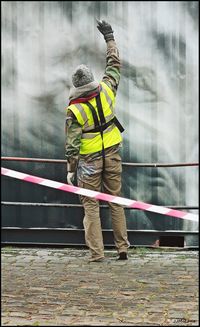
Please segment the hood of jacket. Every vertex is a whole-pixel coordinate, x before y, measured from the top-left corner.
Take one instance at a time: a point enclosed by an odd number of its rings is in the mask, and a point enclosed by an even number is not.
[[[69,102],[71,102],[73,100],[80,98],[86,98],[90,96],[92,94],[96,92],[100,93],[99,92],[99,83],[96,81],[92,81],[94,82],[91,82],[82,86],[75,88],[76,87],[71,87],[69,93]]]

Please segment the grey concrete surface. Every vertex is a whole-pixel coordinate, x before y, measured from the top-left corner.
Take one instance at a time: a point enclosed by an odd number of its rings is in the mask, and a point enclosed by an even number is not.
[[[198,256],[198,251],[180,249],[165,249],[133,248],[129,249],[129,261],[116,261],[116,251],[112,249],[105,249],[106,261],[98,263],[88,263],[88,250],[84,248],[60,248],[18,247],[8,246],[2,248],[1,263],[2,263],[1,298],[2,326],[138,326],[199,326],[199,305],[198,301],[199,289],[198,269],[199,265]]]

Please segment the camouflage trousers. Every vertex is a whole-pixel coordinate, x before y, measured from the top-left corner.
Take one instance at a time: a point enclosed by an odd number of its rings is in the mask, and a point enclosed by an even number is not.
[[[117,196],[120,196],[121,188],[121,173],[122,171],[121,158],[118,152],[109,155],[105,157],[105,165],[104,170],[102,173],[103,164],[103,160],[101,156],[97,158],[89,158],[91,156],[81,157],[78,164],[77,173],[77,181],[79,187],[106,193]],[[92,259],[104,258],[104,248],[101,224],[99,201],[93,198],[90,198],[86,196],[81,196],[81,201],[84,207],[84,216],[83,223],[84,227],[86,244],[89,248]],[[127,252],[127,249],[130,245],[128,241],[127,234],[126,220],[123,207],[114,203],[108,203],[111,213],[114,242],[118,253],[123,252]]]

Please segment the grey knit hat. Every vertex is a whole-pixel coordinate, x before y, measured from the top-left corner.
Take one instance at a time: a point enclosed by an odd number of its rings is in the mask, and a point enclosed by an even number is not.
[[[75,87],[79,87],[90,83],[94,81],[94,77],[90,69],[86,65],[80,64],[75,70],[72,76],[72,82],[74,86]]]

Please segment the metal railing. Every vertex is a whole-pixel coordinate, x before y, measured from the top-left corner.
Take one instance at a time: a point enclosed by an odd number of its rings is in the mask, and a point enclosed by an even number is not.
[[[36,228],[2,227],[2,244],[13,244],[18,245],[22,244],[29,245],[34,245],[36,244],[48,246],[67,246],[65,245],[82,246],[85,244],[84,237],[84,231],[78,227],[77,229],[71,228]],[[128,232],[130,244],[136,246],[154,247],[163,246],[173,246],[191,248],[198,248],[198,231],[172,230],[136,230],[130,229]],[[83,208],[82,204],[50,203],[15,202],[1,201],[2,206],[41,207],[77,208]],[[137,167],[149,167],[153,168],[162,167],[176,167],[199,166],[199,162],[179,163],[134,163],[122,162],[122,166]],[[68,160],[54,159],[31,158],[13,157],[1,157],[1,160],[6,161],[13,161],[28,162],[43,163],[66,164]],[[113,239],[112,230],[103,229],[105,240],[105,245],[109,246],[113,246]],[[184,210],[198,210],[199,206],[185,206],[169,205],[168,208]],[[101,204],[100,208],[106,209],[110,206]],[[124,207],[127,210],[139,210],[136,208]],[[192,235],[192,245],[190,242]]]
[[[124,166],[139,167],[171,167],[190,166],[199,166],[199,163],[196,162],[192,163],[134,163],[122,162],[123,167]],[[15,161],[32,162],[49,163],[53,163],[66,164],[67,162],[67,160],[57,159],[50,159],[34,158],[16,157],[1,157],[1,160],[8,161]]]
[[[195,166],[199,166],[199,162],[179,163],[134,163],[122,162],[123,167],[124,166],[137,167],[150,167],[154,168],[161,167],[180,167]],[[68,160],[56,159],[37,158],[15,157],[1,157],[1,160],[6,161],[15,161],[26,162],[47,163],[66,164]],[[2,201],[1,204],[9,206],[13,205],[20,206],[41,206],[46,207],[50,206],[55,207],[72,207],[70,208],[79,207],[83,207],[82,205],[76,204],[69,204],[47,203],[40,203],[8,202]],[[197,206],[180,206],[168,205],[169,208],[178,209],[184,209],[197,210],[200,208]],[[104,208],[109,208],[109,206],[107,205],[102,205],[99,207]],[[133,210],[137,210],[136,208],[132,208],[126,207],[125,209]]]

